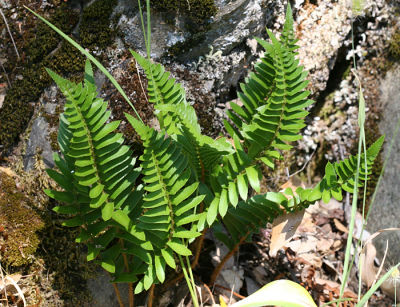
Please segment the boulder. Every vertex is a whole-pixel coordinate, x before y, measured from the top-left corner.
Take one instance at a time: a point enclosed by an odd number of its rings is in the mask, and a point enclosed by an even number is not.
[[[400,148],[399,135],[397,135],[391,151],[391,155],[389,159],[370,214],[367,228],[372,233],[378,230],[393,227],[399,227],[400,213],[399,209],[400,199],[399,187],[400,177]],[[383,105],[383,110],[382,119],[380,123],[380,129],[381,133],[387,135],[382,158],[384,159],[388,153],[390,145],[396,129],[396,125],[399,120],[400,108],[400,86],[399,82],[400,76],[400,65],[396,65],[393,69],[387,72],[386,76],[381,82],[380,90],[381,92],[381,102]],[[394,265],[400,261],[400,231],[395,232],[389,232],[381,235],[374,239],[374,243],[381,260],[386,247],[386,240],[388,240],[388,252],[386,264],[390,264]]]

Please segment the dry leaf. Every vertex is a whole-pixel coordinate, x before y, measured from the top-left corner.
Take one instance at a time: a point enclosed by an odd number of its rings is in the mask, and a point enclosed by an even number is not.
[[[313,266],[315,268],[321,268],[322,264],[322,260],[320,256],[318,256],[315,252],[311,252],[309,253],[301,254],[301,255],[299,254],[297,258],[300,261]]]
[[[340,221],[335,218],[334,220],[334,224],[337,229],[342,232],[347,233],[348,233],[348,231],[347,227],[344,226]]]
[[[368,287],[369,289],[374,282],[376,275],[378,269],[376,268],[374,264],[374,260],[376,256],[376,250],[372,243],[367,243],[364,249],[364,251],[360,256],[360,260],[362,263],[361,279]]]
[[[317,246],[316,246],[318,251],[325,252],[329,251],[335,241],[332,239],[319,238],[321,239],[317,242]]]
[[[270,249],[269,253],[271,257],[275,257],[279,249],[280,249],[293,237],[296,232],[297,228],[301,223],[305,212],[304,210],[298,212],[289,214],[283,215],[275,219],[273,223],[271,238]]]

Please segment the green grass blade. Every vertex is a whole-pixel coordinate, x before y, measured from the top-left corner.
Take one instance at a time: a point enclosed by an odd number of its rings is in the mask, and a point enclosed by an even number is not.
[[[54,25],[41,16],[36,13],[26,6],[24,6],[25,8],[41,20],[61,36],[73,46],[77,49],[83,54],[99,68],[104,74],[112,83],[120,93],[133,110],[138,118],[143,122],[137,111],[128,97],[124,91],[115,79],[98,60],[97,60],[86,50],[71,38],[60,30]]]

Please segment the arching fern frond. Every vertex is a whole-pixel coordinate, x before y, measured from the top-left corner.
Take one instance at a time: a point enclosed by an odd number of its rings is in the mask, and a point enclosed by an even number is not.
[[[225,216],[223,217],[222,222],[228,232],[227,236],[224,231],[217,231],[216,235],[223,243],[232,248],[245,237],[257,232],[261,227],[265,227],[267,222],[271,222],[280,215],[305,209],[316,202],[322,200],[326,203],[333,197],[340,201],[342,198],[343,191],[353,193],[354,180],[357,169],[357,156],[351,156],[341,162],[327,164],[324,178],[313,188],[305,189],[299,186],[294,192],[290,187],[281,193],[271,192],[260,195],[256,195],[246,201],[240,201],[236,207],[229,208]],[[384,141],[384,137],[380,137],[377,141],[368,148],[366,157],[367,159],[367,174],[370,174],[374,162]],[[359,187],[363,185],[365,170],[363,165],[361,172]]]
[[[317,199],[321,199],[327,204],[332,196],[333,197],[341,202],[342,198],[342,190],[353,193],[354,189],[355,181],[354,181],[357,168],[357,163],[358,155],[352,156],[342,161],[332,164],[328,162],[325,168],[325,175],[321,182],[314,188],[302,191],[301,194],[302,198],[310,201],[314,201]],[[367,168],[366,171],[364,163],[361,163],[358,187],[362,187],[365,180],[365,174],[367,174],[367,179],[371,172],[373,164],[382,146],[384,140],[384,136],[382,136],[369,147],[366,152]],[[364,161],[365,155],[364,152],[361,156],[361,161]]]
[[[48,169],[49,174],[65,191],[45,190],[50,197],[68,204],[55,207],[54,211],[72,216],[62,224],[72,227],[81,226],[81,232],[77,239],[78,242],[85,242],[88,246],[88,261],[98,258],[102,266],[112,273],[115,273],[115,258],[122,257],[117,245],[109,246],[116,236],[120,229],[125,229],[127,239],[131,236],[136,243],[142,239],[144,243],[144,236],[131,225],[124,225],[122,215],[130,219],[141,212],[140,203],[142,195],[140,188],[135,189],[135,182],[140,173],[140,169],[134,167],[136,159],[131,156],[131,150],[124,143],[122,135],[113,133],[120,122],[108,122],[111,113],[107,109],[107,103],[97,97],[91,64],[87,60],[85,70],[85,78],[84,85],[74,83],[62,78],[49,70],[47,71],[55,81],[67,99],[64,108],[64,112],[60,117],[58,140],[63,157],[55,155],[55,162],[61,173]]]
[[[200,181],[207,182],[210,172],[213,168],[221,159],[223,155],[233,152],[233,148],[225,138],[221,138],[217,141],[207,136],[201,134],[201,129],[197,120],[197,116],[193,107],[186,101],[183,87],[172,78],[170,78],[170,73],[165,71],[163,66],[151,62],[147,59],[135,52],[131,51],[136,60],[144,68],[148,81],[148,85],[149,101],[154,104],[156,110],[158,111],[157,116],[161,127],[180,144],[196,176]]]
[[[179,133],[178,124],[185,126],[194,133],[199,134],[201,131],[194,108],[186,101],[184,88],[178,83],[176,83],[174,78],[170,78],[170,73],[165,71],[164,67],[162,65],[153,63],[139,54],[131,50],[131,52],[135,59],[144,70],[148,79],[148,88],[149,102],[154,104],[155,109],[158,110],[158,114],[156,114],[162,128],[164,128],[169,135]]]
[[[295,59],[296,39],[294,38],[293,23],[290,6],[288,6],[284,31],[279,41],[268,29],[267,31],[272,43],[268,43],[260,39],[257,41],[265,48],[266,53],[255,67],[256,72],[250,75],[241,86],[243,93],[238,94],[243,106],[231,102],[232,111],[228,111],[228,115],[233,124],[225,122],[226,128],[231,135],[236,135],[244,141],[250,157],[259,159],[269,167],[273,167],[275,158],[280,156],[278,150],[287,150],[292,147],[287,143],[300,139],[299,131],[305,126],[303,118],[309,113],[304,109],[313,102],[307,98],[309,94],[305,89],[308,83],[305,79],[307,73],[303,71],[303,67],[299,65],[299,61]]]
[[[191,251],[182,243],[182,239],[193,239],[200,235],[195,223],[206,215],[202,213],[198,213],[196,208],[204,200],[204,195],[198,195],[199,182],[194,179],[188,160],[181,150],[180,146],[172,137],[168,137],[163,131],[159,132],[146,126],[130,115],[126,114],[127,119],[139,134],[143,141],[144,153],[140,158],[142,170],[145,194],[143,198],[143,213],[138,219],[137,227],[144,231],[147,240],[151,241],[155,249],[155,255],[159,257],[158,267],[153,267],[160,282],[164,281],[165,265],[170,263],[170,255],[174,252],[183,256],[191,255]],[[154,258],[154,266],[158,262]]]

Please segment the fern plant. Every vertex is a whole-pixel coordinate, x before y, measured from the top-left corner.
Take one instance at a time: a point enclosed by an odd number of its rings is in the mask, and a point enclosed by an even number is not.
[[[161,129],[158,131],[144,124],[140,119],[125,113],[127,119],[142,140],[144,149],[141,157],[134,157],[129,147],[125,145],[123,135],[114,132],[120,121],[109,122],[111,112],[107,108],[108,104],[98,97],[90,61],[86,62],[84,84],[73,83],[47,70],[67,99],[60,122],[58,138],[62,155],[55,154],[54,159],[59,171],[48,170],[48,174],[60,185],[60,191],[46,190],[48,195],[61,203],[54,211],[68,216],[63,224],[70,227],[80,227],[81,231],[76,240],[87,245],[88,252],[87,259],[97,262],[113,276],[112,282],[136,283],[135,294],[166,280],[167,266],[176,271],[178,261],[185,270],[184,258],[192,255],[190,243],[203,236],[207,229],[214,227],[218,237],[233,250],[250,235],[278,216],[303,209],[319,200],[327,202],[332,196],[341,201],[343,190],[352,193],[354,185],[361,186],[365,176],[359,176],[360,182],[354,183],[357,157],[353,156],[339,163],[327,164],[324,178],[313,188],[260,193],[261,163],[273,169],[276,160],[282,158],[282,151],[293,149],[290,143],[300,139],[307,107],[314,103],[309,97],[307,74],[296,58],[296,43],[291,9],[288,4],[285,24],[280,39],[267,29],[270,42],[258,39],[259,44],[265,49],[265,53],[238,92],[241,104],[232,102],[225,125],[228,136],[214,139],[202,134],[194,108],[185,100],[185,91],[162,66],[132,51],[133,56],[147,74],[149,100],[154,106]],[[383,142],[381,137],[362,155],[368,160],[368,168],[361,171],[368,174]],[[196,255],[201,250],[201,240],[197,240]],[[227,232],[217,232],[222,226]],[[216,271],[210,280],[215,280]]]

